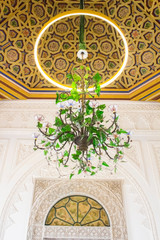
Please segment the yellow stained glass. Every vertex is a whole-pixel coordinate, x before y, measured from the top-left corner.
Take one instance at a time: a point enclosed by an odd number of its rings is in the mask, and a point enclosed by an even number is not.
[[[57,208],[59,208],[65,205],[69,200],[68,196],[67,198],[65,198],[57,203],[56,203],[54,207]]]
[[[66,207],[70,214],[76,223],[77,221],[77,203],[71,200],[66,204]]]
[[[85,201],[80,203],[79,204],[78,219],[78,221],[82,221],[85,216],[90,209],[90,206],[87,201]]]
[[[93,207],[100,209],[103,207],[94,200],[89,198],[88,199],[88,203]]]
[[[45,223],[45,225],[49,225],[70,226],[110,226],[110,224],[108,216],[105,210],[100,203],[99,203],[93,199],[90,198],[85,196],[75,195],[77,196],[71,196],[64,198],[59,201],[52,207],[47,216]]]
[[[97,226],[104,227],[105,226],[102,221],[99,220],[91,223],[89,223],[86,225],[84,226],[94,226],[99,227]]]
[[[50,225],[55,215],[55,208],[53,207],[50,211],[47,218],[46,222],[47,226],[49,224]]]
[[[107,216],[106,217],[106,213],[104,209],[101,209],[100,213],[101,215],[101,220],[105,223],[103,224],[108,225],[109,224],[109,220]]]
[[[70,224],[59,219],[54,219],[54,220],[51,225],[54,226],[72,226],[72,224]]]
[[[77,202],[83,201],[86,200],[86,197],[82,196],[74,196],[70,197],[71,199]]]
[[[71,217],[71,216],[68,212],[66,208],[62,207],[58,209],[57,209],[56,213],[56,217],[60,219],[61,220],[62,220],[71,224],[75,223],[74,222]]]

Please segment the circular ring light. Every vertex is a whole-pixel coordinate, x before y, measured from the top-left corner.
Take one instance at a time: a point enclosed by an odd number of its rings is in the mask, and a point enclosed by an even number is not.
[[[128,48],[126,40],[124,35],[123,34],[123,33],[117,24],[111,19],[105,15],[101,13],[96,12],[87,10],[72,10],[74,11],[69,11],[59,14],[52,18],[44,25],[39,34],[36,41],[34,51],[35,61],[38,68],[42,75],[50,82],[58,87],[62,88],[63,89],[71,89],[71,87],[69,87],[66,85],[64,85],[53,79],[43,70],[39,62],[38,57],[37,51],[38,49],[38,45],[41,38],[44,33],[51,25],[60,20],[67,17],[81,15],[85,15],[95,17],[100,19],[108,23],[114,27],[118,32],[122,38],[124,43],[125,51],[125,56],[122,64],[117,73],[112,76],[112,77],[102,84],[101,83],[101,88],[105,87],[111,83],[121,74],[124,69],[127,62],[128,54]],[[94,90],[93,86],[92,88],[87,89],[90,91]]]

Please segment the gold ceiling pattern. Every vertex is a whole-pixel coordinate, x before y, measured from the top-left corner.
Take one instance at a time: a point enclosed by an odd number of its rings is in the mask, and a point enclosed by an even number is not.
[[[42,0],[30,0],[26,1],[18,0],[1,0],[0,11],[0,68],[23,83],[28,87],[36,89],[41,88],[49,88],[56,89],[53,85],[43,78],[37,69],[35,64],[33,51],[35,42],[38,34],[42,26],[50,19],[58,13],[79,8],[79,0],[50,0],[46,1]],[[147,77],[157,72],[160,68],[160,7],[159,0],[118,0],[89,0],[85,0],[85,9],[93,10],[104,13],[116,22],[121,28],[127,40],[129,49],[129,56],[127,65],[124,71],[116,81],[108,86],[113,89],[129,89]],[[63,83],[65,82],[65,75],[71,71],[74,63],[79,64],[73,55],[76,47],[74,40],[78,38],[78,19],[75,18],[57,23],[52,32],[53,36],[48,32],[45,36],[47,41],[40,51],[40,55],[42,63],[46,70]],[[87,18],[85,24],[86,28],[87,48],[89,52],[89,64],[92,70],[97,71],[107,78],[115,72],[122,60],[123,52],[123,45],[116,33],[99,20],[91,19]]]
[[[66,78],[66,73],[70,73],[74,68],[79,66],[82,62],[77,57],[77,52],[79,48],[79,33],[80,17],[73,16],[75,17],[64,18],[63,22],[59,21],[57,22],[48,29],[47,29],[45,33],[41,39],[41,44],[39,44],[39,60],[41,65],[45,72],[47,72],[49,76],[56,80],[60,83],[67,85],[71,85],[70,80]],[[85,60],[85,65],[89,66],[93,75],[97,72],[101,73],[102,77],[102,81],[101,83],[105,82],[114,75],[118,71],[122,64],[124,56],[124,44],[122,39],[119,33],[110,25],[105,22],[93,17],[85,16],[85,26],[86,44],[88,52],[88,57],[86,61]]]

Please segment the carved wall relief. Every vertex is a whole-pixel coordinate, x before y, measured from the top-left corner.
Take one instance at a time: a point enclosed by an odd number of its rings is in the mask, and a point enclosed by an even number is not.
[[[91,180],[60,180],[40,179],[36,179],[35,184],[34,195],[32,208],[29,223],[28,236],[27,240],[40,240],[49,238],[50,239],[58,238],[60,239],[67,238],[71,239],[78,238],[84,238],[114,240],[127,240],[127,234],[126,223],[124,213],[123,201],[122,196],[122,180],[95,180],[94,182]],[[74,195],[75,194],[88,196],[99,202],[104,208],[108,214],[110,219],[111,227],[90,227],[68,226],[45,226],[45,220],[48,213],[52,206],[58,201],[66,196]]]

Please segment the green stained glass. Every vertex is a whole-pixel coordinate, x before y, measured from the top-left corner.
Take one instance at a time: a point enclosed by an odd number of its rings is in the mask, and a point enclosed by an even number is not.
[[[110,224],[108,216],[104,208],[96,201],[95,200],[85,196],[76,195],[74,196],[70,196],[62,199],[55,204],[50,210],[47,216],[45,223],[45,225],[60,226],[110,226]]]

